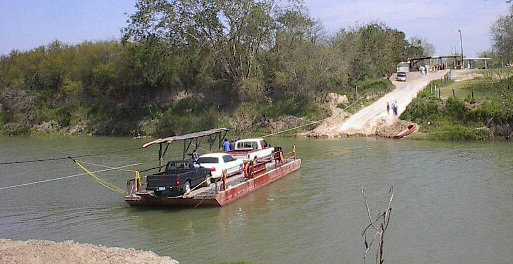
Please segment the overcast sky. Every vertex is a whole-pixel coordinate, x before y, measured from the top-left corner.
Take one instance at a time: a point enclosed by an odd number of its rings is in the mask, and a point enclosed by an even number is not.
[[[462,29],[465,56],[475,56],[481,51],[489,49],[490,45],[489,28],[498,16],[506,14],[509,6],[504,0],[341,0],[306,0],[311,16],[321,20],[328,32],[335,32],[341,29],[376,20],[405,32],[407,37],[416,36],[425,38],[436,46],[436,54],[441,55],[449,54],[455,47],[459,53],[459,40],[458,29]],[[27,50],[58,40],[68,43],[77,43],[87,40],[96,40],[119,39],[121,28],[126,25],[127,14],[133,13],[135,0],[91,0],[85,1],[63,0],[0,0],[0,54],[8,54],[12,49]]]

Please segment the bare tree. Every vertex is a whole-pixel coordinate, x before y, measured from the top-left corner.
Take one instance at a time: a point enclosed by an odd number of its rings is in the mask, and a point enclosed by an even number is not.
[[[364,264],[366,261],[367,255],[376,241],[378,242],[376,250],[376,263],[384,264],[383,254],[384,236],[389,224],[392,208],[391,206],[394,195],[392,186],[389,191],[390,196],[387,208],[383,212],[378,214],[378,215],[374,220],[372,219],[365,192],[364,188],[362,186],[362,194],[364,198],[368,217],[369,223],[362,232],[362,236],[364,237],[364,241],[366,249],[364,256]],[[369,243],[367,239],[367,234],[369,230],[373,230],[376,232]]]

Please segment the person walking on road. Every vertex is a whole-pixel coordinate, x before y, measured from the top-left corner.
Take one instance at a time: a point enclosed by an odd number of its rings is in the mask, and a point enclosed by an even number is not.
[[[398,111],[397,102],[394,102],[392,106],[393,113],[396,117],[398,115]]]
[[[386,105],[387,110],[387,114],[389,114],[390,109],[390,105],[388,101],[387,103],[387,107]]]

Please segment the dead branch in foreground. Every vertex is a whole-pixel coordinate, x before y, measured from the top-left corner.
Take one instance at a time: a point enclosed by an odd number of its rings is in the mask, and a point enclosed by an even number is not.
[[[364,237],[365,248],[366,248],[364,256],[364,264],[365,264],[367,256],[373,245],[377,241],[378,243],[376,251],[376,263],[382,264],[384,263],[383,254],[384,235],[388,227],[392,210],[391,205],[394,195],[392,186],[389,191],[390,197],[386,210],[381,213],[373,220],[369,209],[367,197],[366,197],[364,188],[362,186],[362,194],[364,198],[368,217],[369,223],[362,232],[362,236]],[[367,239],[367,234],[369,230],[374,230],[375,234],[369,243]]]

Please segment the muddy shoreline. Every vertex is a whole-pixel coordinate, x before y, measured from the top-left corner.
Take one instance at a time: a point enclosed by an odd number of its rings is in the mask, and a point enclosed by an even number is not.
[[[139,263],[178,264],[179,262],[169,257],[161,257],[150,251],[143,251],[130,248],[129,249],[88,244],[82,244],[71,241],[57,242],[42,240],[17,241],[6,239],[0,239],[0,263],[10,264],[41,263],[53,263],[57,264],[78,263],[88,264],[99,263]]]

